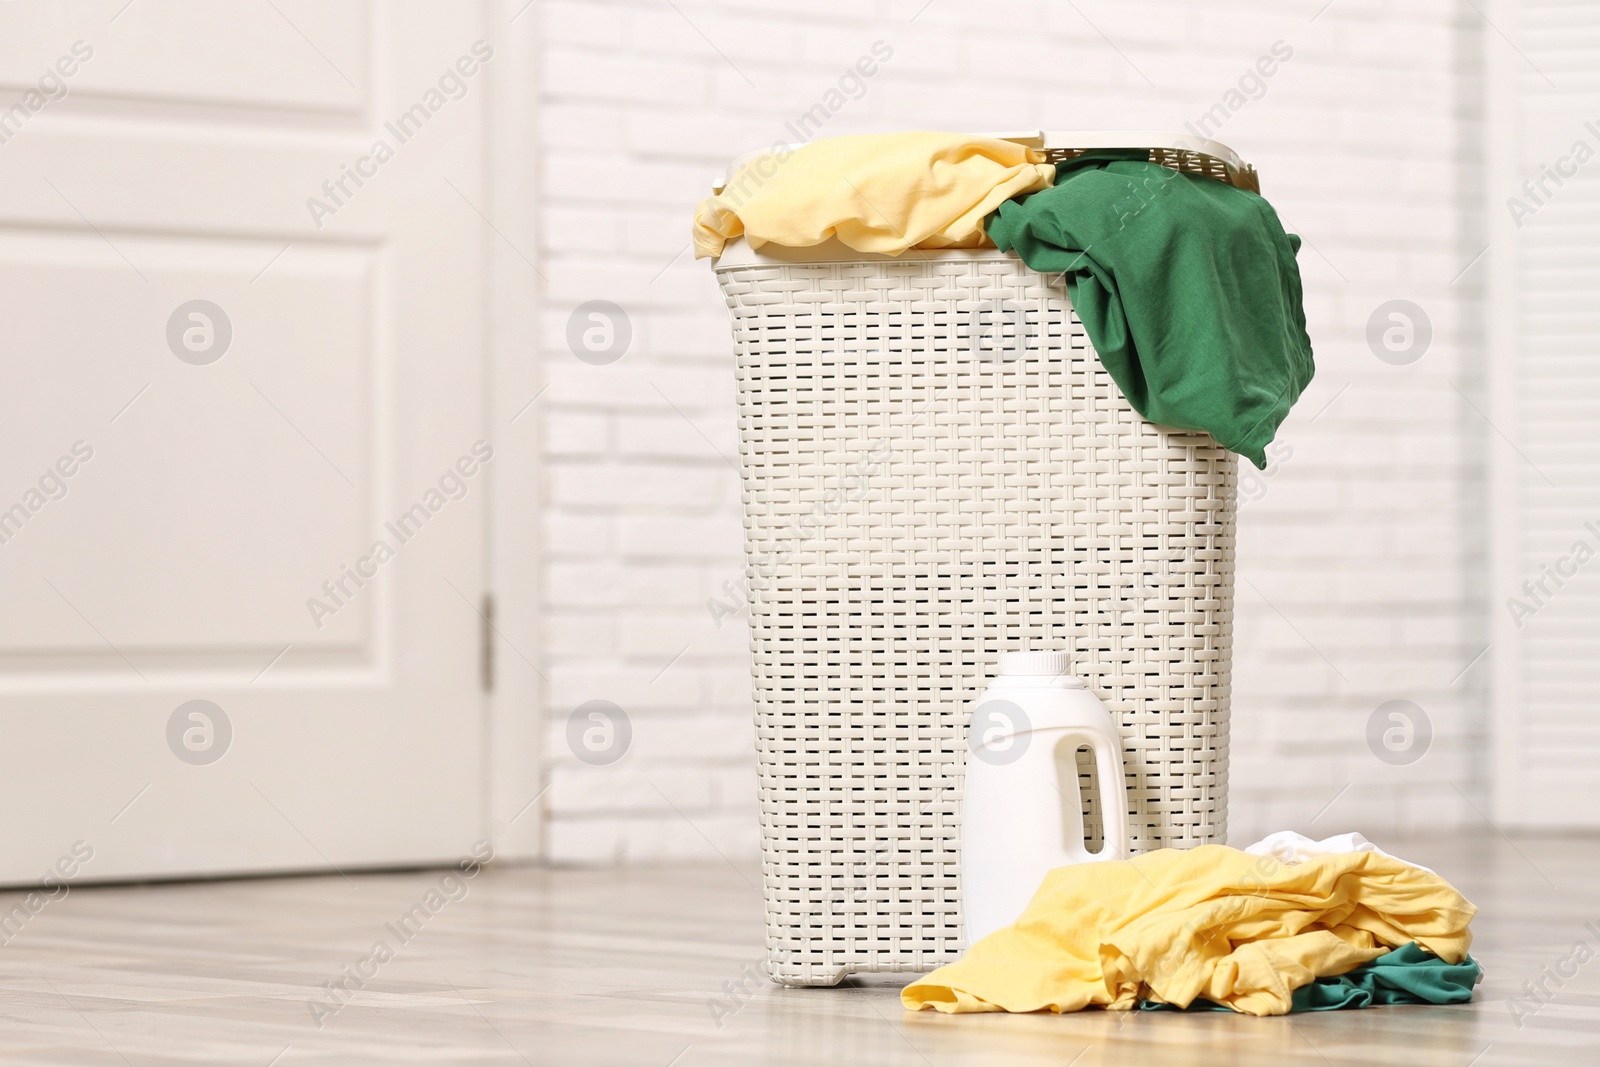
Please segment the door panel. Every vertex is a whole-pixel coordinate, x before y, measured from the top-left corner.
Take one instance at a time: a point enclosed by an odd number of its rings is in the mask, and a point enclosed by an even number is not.
[[[9,342],[36,362],[3,430],[9,456],[25,462],[17,474],[47,469],[78,440],[90,454],[48,507],[5,547],[17,565],[0,570],[0,602],[21,603],[42,574],[59,576],[58,585],[99,627],[129,636],[123,651],[275,651],[288,642],[314,647],[355,644],[368,629],[368,603],[362,598],[307,635],[304,575],[359,554],[373,516],[373,265],[370,252],[336,247],[293,249],[252,287],[251,279],[281,246],[255,241],[162,241],[130,236],[117,243],[150,280],[145,285],[93,235],[57,233],[0,237],[0,288],[7,292]],[[39,614],[0,613],[0,645],[9,652],[57,649],[104,656],[105,644],[59,599]],[[213,365],[193,366],[172,357],[162,314],[202,292],[229,313],[232,341]],[[114,366],[101,368],[82,353],[119,351]]]
[[[1600,453],[1594,428],[1600,424],[1600,319],[1593,294],[1600,277],[1600,187],[1591,160],[1600,144],[1600,82],[1594,75],[1600,54],[1593,7],[1545,0],[1507,0],[1490,13],[1516,47],[1489,50],[1489,233],[1494,274],[1489,285],[1488,415],[1496,431],[1489,444],[1492,550],[1490,603],[1495,671],[1491,701],[1495,818],[1500,825],[1575,828],[1600,827],[1600,733],[1594,714],[1594,694],[1600,685],[1600,568],[1590,562],[1600,550]]]
[[[357,115],[368,98],[372,14],[368,4],[319,0],[273,0],[273,4],[218,0],[107,0],[103,2],[6,5],[18,9],[3,13],[4,38],[0,38],[0,88],[27,87],[62,54],[55,42],[83,41],[93,53],[72,78],[74,91],[120,99],[183,101],[210,106],[293,109]]]

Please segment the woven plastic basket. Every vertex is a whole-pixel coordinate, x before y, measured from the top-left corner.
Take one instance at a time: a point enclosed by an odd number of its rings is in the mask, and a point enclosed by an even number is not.
[[[1134,851],[1225,840],[1236,459],[1205,435],[1158,428],[1136,415],[1098,361],[1057,277],[1040,276],[998,250],[911,252],[897,258],[863,255],[837,245],[755,252],[735,241],[715,264],[735,338],[770,976],[787,985],[834,984],[850,972],[930,970],[961,951],[960,819],[967,717],[1003,650],[1061,649],[1120,722]],[[1222,145],[1215,151],[1152,149],[1151,160],[1254,188],[1255,174]],[[1086,148],[1181,143],[1164,135],[1032,135],[1058,159]],[[1096,795],[1086,779],[1090,824]]]

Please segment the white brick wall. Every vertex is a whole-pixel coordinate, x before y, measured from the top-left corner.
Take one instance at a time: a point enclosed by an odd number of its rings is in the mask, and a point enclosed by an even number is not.
[[[1454,280],[1481,247],[1472,225],[1482,20],[1455,0],[1414,0],[1402,10],[1371,0],[1241,3],[860,0],[548,2],[533,9],[542,21],[542,270],[548,278],[544,353],[551,389],[540,407],[546,446],[543,670],[549,675],[550,857],[559,861],[636,861],[679,856],[750,855],[757,840],[743,617],[713,618],[708,597],[730,604],[742,570],[732,381],[725,315],[709,270],[687,250],[690,211],[731,156],[772,142],[879,39],[895,54],[822,131],[827,135],[901,128],[1180,128],[1206,111],[1279,39],[1295,54],[1216,135],[1253,160],[1287,225],[1307,238],[1300,258],[1319,375],[1280,435],[1293,449],[1240,519],[1231,817],[1237,842],[1274,827],[1382,833],[1479,820],[1484,786],[1483,661],[1461,673],[1485,642],[1480,621],[1482,422],[1465,400],[1480,379],[1472,339],[1481,265]],[[612,366],[586,366],[565,349],[566,318],[580,301],[608,298],[626,309],[635,330],[631,350]],[[1435,326],[1432,350],[1406,368],[1380,363],[1363,340],[1371,310],[1397,296],[1422,304]],[[629,754],[606,768],[579,763],[566,748],[567,714],[591,698],[624,707],[634,730]],[[1367,750],[1366,720],[1381,702],[1416,700],[1433,722],[1433,749],[1411,766],[1388,766]]]

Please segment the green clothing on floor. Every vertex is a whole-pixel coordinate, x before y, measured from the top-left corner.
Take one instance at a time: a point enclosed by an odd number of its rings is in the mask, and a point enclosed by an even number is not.
[[[1293,991],[1290,1013],[1399,1004],[1450,1004],[1470,1001],[1482,968],[1469,955],[1459,964],[1449,964],[1413,942],[1376,958],[1344,974],[1319,978]],[[1226,1005],[1199,998],[1187,1010],[1232,1010]],[[1140,1005],[1143,1010],[1184,1010],[1156,1001],[1144,1000]]]
[[[1314,373],[1296,258],[1300,238],[1286,234],[1273,208],[1258,194],[1147,162],[1143,153],[1097,152],[1058,165],[1055,186],[1005,203],[988,219],[986,232],[1001,249],[1013,249],[1030,268],[1045,273],[1064,273],[1069,296],[1101,361],[1137,412],[1158,425],[1207,432],[1219,443],[1265,468],[1264,449]]]

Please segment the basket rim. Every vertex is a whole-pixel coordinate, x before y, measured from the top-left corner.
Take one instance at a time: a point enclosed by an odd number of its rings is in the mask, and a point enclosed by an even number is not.
[[[723,252],[712,260],[712,270],[718,272],[734,269],[761,266],[806,265],[851,265],[865,263],[937,262],[941,261],[960,262],[1016,260],[1015,256],[992,245],[974,248],[932,249],[909,249],[901,255],[859,252],[833,237],[819,244],[810,246],[788,246],[767,242],[759,250],[752,248],[743,234],[727,240]]]
[[[972,134],[976,136],[1008,141],[1047,152],[1080,152],[1111,149],[1124,149],[1154,151],[1173,151],[1216,161],[1223,167],[1233,185],[1259,190],[1255,169],[1227,144],[1189,132],[1137,130],[1125,131],[1060,131],[1026,130]],[[713,192],[719,195],[749,161],[776,151],[793,152],[806,144],[777,142],[767,147],[742,153],[729,163],[721,180],[713,186]]]

